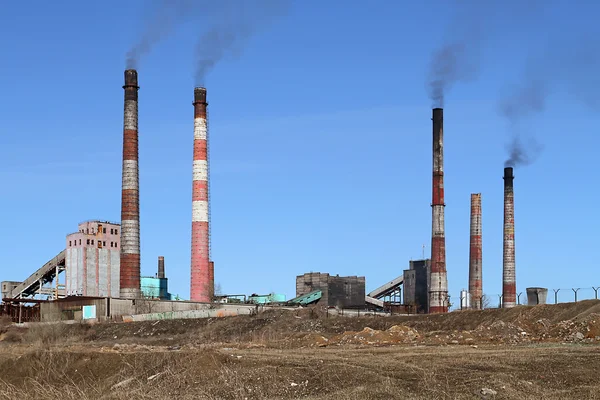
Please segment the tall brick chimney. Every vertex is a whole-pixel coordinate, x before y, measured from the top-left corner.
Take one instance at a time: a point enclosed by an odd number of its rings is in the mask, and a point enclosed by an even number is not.
[[[433,180],[432,203],[432,233],[431,256],[430,291],[429,313],[444,313],[448,312],[448,293],[445,250],[444,195],[443,146],[443,108],[433,108]]]
[[[516,306],[516,285],[515,262],[515,249],[514,226],[514,200],[513,181],[514,179],[512,167],[506,167],[504,170],[504,211],[503,246],[503,281],[502,304],[503,308],[510,308]]]
[[[125,71],[124,100],[123,160],[122,177],[121,224],[120,273],[120,297],[134,299],[140,297],[140,234],[138,146],[138,79],[136,70],[129,69]]]
[[[209,177],[208,168],[208,149],[207,142],[208,138],[206,88],[199,87],[194,89],[194,143],[193,166],[192,215],[191,271],[191,301],[208,302],[212,301],[212,294],[214,290],[214,284],[211,278],[211,269],[209,249],[209,204],[208,181]]]
[[[165,269],[164,256],[159,256],[158,259],[158,266],[157,277],[163,279],[161,278],[165,278]]]
[[[471,307],[475,309],[482,309],[482,230],[481,193],[471,194],[470,240],[469,265],[469,291],[471,299]]]

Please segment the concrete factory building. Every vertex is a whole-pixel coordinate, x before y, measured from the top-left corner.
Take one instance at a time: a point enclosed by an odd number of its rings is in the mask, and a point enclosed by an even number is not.
[[[365,277],[352,276],[342,277],[338,275],[332,276],[327,273],[311,272],[296,277],[296,296],[298,297],[316,291],[320,290],[322,294],[318,304],[328,307],[332,306],[340,308],[357,308],[365,306]]]
[[[66,277],[65,282],[66,296],[119,297],[120,283],[120,225],[112,222],[94,220],[80,223],[78,232],[67,235],[66,242]]]
[[[408,306],[412,306],[416,313],[428,313],[429,307],[429,290],[431,267],[431,259],[424,259],[422,260],[411,260],[409,263],[409,269],[404,271],[404,282],[403,303]]]

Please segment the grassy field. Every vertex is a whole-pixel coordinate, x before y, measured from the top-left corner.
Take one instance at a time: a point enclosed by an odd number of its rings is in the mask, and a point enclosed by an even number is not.
[[[476,312],[453,313],[445,316],[378,318],[326,318],[314,312],[280,313],[206,320],[184,320],[120,324],[74,325],[40,325],[22,328],[3,323],[0,329],[0,399],[21,399],[25,397],[53,400],[86,399],[345,399],[600,399],[600,384],[596,376],[600,367],[600,338],[596,336],[599,302],[582,302],[577,304]]]
[[[297,398],[320,399],[473,399],[484,398],[509,399],[600,399],[600,384],[597,379],[597,372],[600,367],[600,347],[575,345],[527,345],[508,348],[501,346],[477,347],[452,346],[438,347],[430,346],[370,348],[280,349],[258,348],[206,348],[171,350],[157,348],[119,350],[74,346],[39,350],[22,348],[15,352],[3,352],[0,356],[0,399],[14,399],[27,397],[45,399],[246,399],[292,399]],[[482,389],[490,389],[490,395],[481,396]]]

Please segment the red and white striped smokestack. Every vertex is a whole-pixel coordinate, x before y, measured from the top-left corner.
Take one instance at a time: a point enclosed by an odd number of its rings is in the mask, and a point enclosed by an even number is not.
[[[470,242],[469,265],[469,291],[471,299],[471,306],[475,309],[482,309],[482,223],[481,218],[482,214],[481,209],[481,193],[476,194],[471,194],[471,207],[470,230]]]
[[[191,301],[208,302],[212,301],[212,295],[214,284],[211,279],[209,245],[209,205],[208,182],[209,177],[208,170],[208,143],[206,88],[194,88],[194,148],[193,163],[192,218],[191,270]]]
[[[123,160],[122,179],[121,226],[120,273],[120,298],[140,298],[140,245],[139,190],[138,147],[138,79],[136,70],[129,69],[125,71],[124,100]]]
[[[502,308],[510,308],[516,306],[516,285],[515,262],[515,249],[514,226],[514,212],[513,167],[506,167],[504,171],[504,224],[503,233],[504,237],[503,244],[503,281],[502,304]]]
[[[432,203],[432,234],[431,257],[430,290],[429,313],[444,313],[448,311],[448,293],[445,248],[444,198],[443,167],[443,108],[434,108],[433,113],[433,180]]]

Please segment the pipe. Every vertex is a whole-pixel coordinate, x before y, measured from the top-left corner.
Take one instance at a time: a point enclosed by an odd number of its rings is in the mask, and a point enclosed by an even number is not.
[[[469,291],[471,298],[471,304],[472,308],[477,309],[483,308],[482,303],[482,246],[481,193],[471,194],[470,240],[469,265]]]
[[[136,70],[130,69],[125,71],[124,100],[123,158],[122,182],[121,219],[120,281],[120,297],[124,298],[133,299],[140,297],[140,244],[139,189],[138,144],[138,79]]]
[[[209,207],[208,184],[208,145],[206,88],[199,87],[194,90],[194,141],[193,164],[192,213],[191,273],[190,294],[191,301],[210,302],[212,298],[210,287],[214,287],[210,281],[209,250]]]
[[[444,203],[443,142],[443,108],[433,108],[433,160],[432,221],[431,269],[430,278],[430,284],[429,313],[444,313],[448,312],[448,295],[446,266],[445,243]]]
[[[516,286],[515,263],[515,250],[514,227],[514,198],[513,181],[514,179],[512,166],[504,168],[504,207],[503,248],[503,300],[502,304],[503,308],[510,308],[516,306]]]

